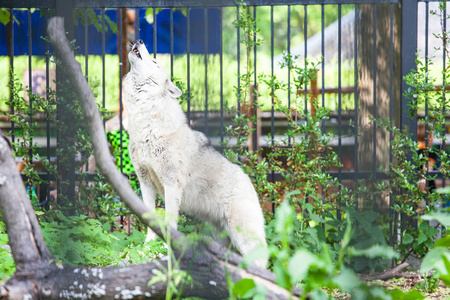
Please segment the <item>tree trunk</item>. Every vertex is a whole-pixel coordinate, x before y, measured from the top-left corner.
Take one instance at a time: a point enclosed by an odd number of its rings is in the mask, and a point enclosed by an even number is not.
[[[400,5],[393,5],[392,44],[391,43],[391,4],[362,4],[357,6],[358,22],[358,49],[359,81],[358,85],[359,91],[358,125],[360,136],[358,140],[358,159],[359,171],[365,171],[376,172],[380,167],[388,169],[390,158],[390,139],[389,132],[383,128],[376,128],[377,122],[370,118],[389,120],[392,112],[392,120],[394,125],[399,125],[400,115],[400,70]],[[382,210],[388,209],[389,197],[377,198],[376,202],[360,203],[361,207],[365,207],[371,209],[375,206]]]

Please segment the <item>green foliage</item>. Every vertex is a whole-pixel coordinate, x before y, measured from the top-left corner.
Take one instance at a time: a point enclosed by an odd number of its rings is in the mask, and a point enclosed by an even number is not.
[[[386,259],[399,258],[398,254],[388,247],[378,245],[361,251],[349,246],[352,238],[352,223],[349,217],[346,222],[346,227],[341,240],[339,249],[335,256],[327,243],[322,243],[320,252],[314,253],[303,247],[294,248],[290,246],[296,243],[297,236],[293,234],[293,224],[295,224],[296,213],[288,201],[284,201],[279,207],[276,214],[274,231],[280,238],[280,243],[269,245],[268,254],[273,262],[273,270],[277,284],[292,293],[294,288],[298,287],[302,288],[302,300],[308,295],[314,299],[329,299],[329,293],[336,289],[342,292],[350,294],[353,299],[424,299],[419,292],[404,293],[399,290],[389,293],[376,286],[369,286],[361,280],[354,271],[347,267],[345,263],[351,257],[357,256],[368,258],[375,258],[380,257]],[[255,297],[263,297],[265,291],[250,279],[243,279],[232,286],[234,299],[248,298],[250,294]],[[259,257],[255,251],[245,256],[242,267],[246,266]],[[400,298],[409,296],[413,298]],[[396,296],[391,298],[391,294]]]
[[[428,115],[420,122],[425,129],[423,134],[426,138],[432,136],[445,140],[445,130],[446,121],[442,112],[446,104],[445,97],[440,93],[428,93],[434,89],[435,79],[430,77],[427,66],[417,59],[417,69],[405,76],[404,80],[410,86],[404,94],[409,100],[409,107],[408,114],[410,121],[409,126],[404,128],[395,127],[387,121],[379,120],[379,126],[386,128],[393,135],[392,147],[393,163],[385,171],[390,180],[390,185],[381,187],[392,194],[395,213],[394,219],[395,225],[395,230],[400,227],[402,231],[402,241],[397,247],[405,259],[412,251],[422,257],[434,246],[434,238],[439,231],[423,219],[417,219],[417,215],[430,213],[444,200],[441,193],[423,187],[425,183],[434,180],[437,176],[429,174],[429,169],[438,166],[430,164],[429,156],[439,157],[440,163],[439,169],[445,178],[449,178],[447,167],[449,163],[449,157],[443,148],[437,149],[430,146],[423,148],[423,151],[418,151],[420,145],[411,136],[410,127],[420,107],[426,102],[428,106]],[[403,224],[398,222],[400,214],[404,220]],[[413,225],[418,222],[418,226]]]
[[[393,134],[392,148],[393,160],[388,170],[384,170],[390,179],[389,191],[393,198],[393,208],[396,212],[393,218],[395,223],[394,232],[398,229],[402,230],[401,242],[397,247],[404,259],[413,252],[422,258],[434,245],[434,240],[439,231],[435,226],[431,226],[428,220],[434,219],[448,224],[447,217],[438,212],[432,212],[446,200],[442,190],[432,190],[426,187],[426,183],[436,179],[436,175],[432,175],[428,172],[434,168],[442,173],[444,180],[450,178],[449,168],[450,164],[450,157],[442,145],[439,149],[431,146],[432,138],[440,139],[445,146],[445,129],[448,123],[445,119],[445,111],[448,105],[445,93],[436,91],[434,85],[437,81],[430,73],[429,69],[432,64],[431,60],[423,62],[417,58],[416,63],[417,67],[404,77],[405,83],[409,86],[404,95],[408,100],[408,111],[409,125],[399,129],[386,121],[380,120],[380,124]],[[425,105],[427,109],[427,113],[424,118],[420,120],[419,127],[418,136],[421,132],[423,140],[421,145],[414,139],[410,132],[418,112]],[[449,68],[442,68],[442,75],[444,79],[443,91],[450,85],[448,80],[450,73]],[[443,40],[443,49],[448,50],[448,37],[446,32],[435,35]],[[445,10],[446,0],[439,4],[441,20],[448,17],[441,13]],[[431,161],[429,157],[438,157],[439,165]],[[428,253],[439,251],[436,247]],[[404,223],[399,223],[400,216]],[[417,218],[421,215],[426,217]]]
[[[391,295],[392,299],[399,300],[421,300],[427,298],[417,290],[412,290],[408,292],[404,292],[398,289],[395,289],[389,293]]]
[[[37,152],[38,147],[33,141],[38,125],[34,119],[38,112],[44,112],[47,118],[50,118],[55,112],[54,92],[48,91],[48,96],[46,100],[28,90],[24,91],[23,87],[19,80],[11,69],[11,80],[8,86],[11,91],[11,98],[5,103],[12,108],[12,112],[1,112],[1,114],[7,117],[10,121],[14,122],[15,126],[8,134],[15,137],[13,144],[16,158],[21,158],[23,166],[23,172],[26,177],[26,185],[30,191],[30,197],[35,203],[37,199],[31,192],[32,188],[43,182],[34,167],[32,160],[39,161],[45,165],[50,166],[49,162],[43,158],[40,158]],[[27,93],[28,97],[28,101],[22,96],[22,92]]]
[[[96,13],[93,8],[89,8],[83,9],[78,8],[74,10],[74,22],[77,27],[78,22],[84,26],[85,24],[86,14],[87,12],[88,24],[94,26],[98,32],[102,32],[104,27],[105,32],[108,31],[108,25],[113,34],[118,32],[117,24],[112,21],[106,14],[102,15],[101,13],[99,14]],[[104,22],[103,20],[104,17]]]
[[[112,226],[108,223],[102,223],[98,220],[94,219],[90,219],[84,215],[67,217],[58,212],[46,217],[52,220],[47,222],[43,221],[40,222],[43,236],[50,251],[60,263],[72,265],[101,266],[138,263],[143,263],[147,262],[155,257],[167,253],[161,240],[153,241],[144,245],[143,243],[144,236],[140,231],[134,230],[128,237],[125,233],[118,231],[109,232]]]
[[[10,248],[9,250],[8,242],[9,240],[6,231],[5,225],[2,221],[1,216],[1,211],[0,214],[0,283],[5,281],[11,277],[15,271],[15,264],[12,255]]]
[[[445,235],[437,240],[434,248],[429,251],[425,256],[423,260],[420,268],[420,272],[425,273],[435,270],[435,273],[433,274],[433,278],[438,278],[442,280],[446,286],[450,286],[450,235]],[[428,222],[432,220],[439,222],[444,226],[448,228],[448,227],[450,224],[448,216],[448,209],[447,211],[433,212],[426,215],[420,218]],[[425,288],[431,288],[437,284],[435,282],[430,280],[429,282],[425,282]]]
[[[8,24],[10,20],[10,13],[8,9],[6,8],[0,8],[0,22],[4,25]]]
[[[418,290],[428,293],[432,293],[436,291],[436,290],[439,286],[439,279],[432,277],[430,277],[424,276],[424,281],[422,282],[417,283],[415,286]]]
[[[175,299],[181,299],[181,295],[184,288],[188,283],[192,289],[194,283],[191,275],[187,272],[180,269],[180,263],[183,257],[184,249],[180,255],[176,258],[172,248],[172,241],[170,227],[164,219],[162,215],[164,213],[157,210],[156,212],[159,216],[157,219],[157,224],[160,228],[167,243],[167,257],[163,261],[167,261],[167,265],[163,265],[160,261],[155,261],[158,266],[159,270],[153,270],[154,276],[148,283],[148,287],[158,282],[167,282],[165,300]],[[194,243],[198,240],[192,236],[191,241]]]

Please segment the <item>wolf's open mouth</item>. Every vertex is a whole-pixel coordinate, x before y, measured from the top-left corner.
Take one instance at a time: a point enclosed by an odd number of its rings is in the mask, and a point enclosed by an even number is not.
[[[137,50],[137,45],[134,45],[132,49],[132,52],[133,50],[136,54],[138,58],[142,59],[142,58],[138,49]]]

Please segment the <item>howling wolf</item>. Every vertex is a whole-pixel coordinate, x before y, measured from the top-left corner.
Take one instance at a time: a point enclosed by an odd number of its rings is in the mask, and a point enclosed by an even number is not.
[[[131,159],[141,184],[143,200],[150,210],[155,210],[155,198],[158,193],[165,198],[166,218],[171,226],[175,226],[180,212],[215,225],[218,231],[227,230],[233,245],[244,255],[257,245],[266,246],[263,215],[256,193],[249,177],[236,165],[229,161],[211,147],[208,140],[202,133],[193,130],[188,126],[186,117],[177,99],[182,93],[169,78],[167,73],[157,61],[151,57],[142,40],[138,40],[133,46],[128,56],[132,68],[124,80],[125,102],[129,115],[128,127],[130,139],[129,149]],[[146,239],[154,238],[154,234],[150,229]],[[259,265],[265,266],[266,261],[258,261]]]

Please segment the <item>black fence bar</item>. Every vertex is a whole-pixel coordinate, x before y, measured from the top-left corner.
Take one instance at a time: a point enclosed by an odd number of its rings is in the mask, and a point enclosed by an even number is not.
[[[102,108],[105,108],[106,104],[106,76],[105,63],[106,49],[105,51],[106,43],[106,38],[105,34],[106,30],[105,17],[105,8],[103,7],[101,11],[102,18],[102,47],[101,45],[102,51],[102,55],[101,53],[102,61]],[[105,126],[105,119],[103,122]]]
[[[191,24],[190,26],[191,18],[191,9],[189,8],[188,7],[186,12],[187,22],[186,42],[187,42],[186,48],[187,70],[187,116],[188,124],[190,124],[191,118],[191,86],[190,67],[190,56],[191,48],[190,50],[191,44],[190,46],[191,32]]]
[[[353,68],[354,80],[354,128],[352,131],[354,135],[354,161],[355,187],[356,188],[358,187],[359,171],[358,149],[359,145],[359,137],[357,132],[359,127],[358,120],[359,116],[358,115],[359,99],[358,94],[358,14],[357,5],[355,5],[354,28],[354,49],[353,47],[354,55],[354,70]]]
[[[174,29],[173,12],[173,8],[170,8],[170,50],[170,75],[172,79],[174,75],[173,73],[173,69],[174,59],[173,61],[174,55]],[[154,24],[156,24],[155,22]],[[155,25],[154,27],[156,27]]]
[[[204,42],[204,75],[205,101],[204,108],[205,106],[204,119],[204,131],[205,135],[208,135],[209,128],[208,123],[208,15],[208,11],[205,7],[204,10],[204,37],[205,35]]]
[[[50,63],[49,42],[45,42],[46,48],[45,62],[46,70],[46,81],[45,85],[46,89],[46,100],[47,106],[49,106],[50,98],[50,88],[51,90],[50,83]],[[47,113],[46,118],[46,158],[49,163],[51,161],[50,146],[51,148],[50,123],[51,116]],[[46,199],[50,199],[50,190],[49,183],[43,186],[45,187],[45,199],[39,198],[40,202],[42,202]],[[46,25],[48,22],[50,15],[49,9],[45,9],[45,15]],[[50,176],[50,170],[47,170],[46,174]],[[43,194],[41,190],[40,195]]]
[[[288,5],[287,10],[287,54],[291,53],[291,7],[292,6]],[[288,96],[287,94],[288,100],[288,107],[291,107],[291,68],[289,64],[288,69],[287,76],[288,92]],[[288,146],[291,146],[291,138],[292,137],[288,136]],[[289,123],[287,129],[290,130],[290,125]],[[322,44],[323,46],[323,41]]]
[[[30,124],[33,124],[33,104],[32,97],[31,93],[33,88],[32,69],[32,37],[33,31],[32,33],[31,14],[31,8],[29,8],[28,11],[28,67],[28,91],[24,92],[28,94],[30,113],[29,111]],[[33,161],[33,148],[31,145],[33,145],[33,137],[30,138],[30,146],[28,154],[29,156],[29,161]],[[31,200],[32,198],[32,187],[30,187],[29,192],[29,196]]]
[[[220,29],[220,34],[219,38],[220,38],[219,44],[220,42],[219,48],[220,46],[219,53],[219,57],[220,71],[219,69],[220,75],[219,73],[220,79],[220,128],[219,132],[220,140],[221,144],[224,140],[224,105],[223,84],[223,20],[222,22],[223,14],[223,8],[221,8],[220,12],[221,14],[219,27]]]
[[[15,42],[14,35],[14,11],[11,7],[10,12],[10,20],[8,24],[9,28],[8,32],[10,36],[9,37],[8,42],[9,40],[9,60],[10,68],[9,72],[10,80],[9,84],[11,85],[10,88],[10,101],[12,102],[14,96],[11,90],[12,89],[13,81],[13,76],[12,72],[14,68],[14,40]],[[14,146],[15,140],[15,135],[14,133],[15,129],[15,125],[14,121],[11,121],[11,140]],[[11,106],[11,113],[13,116],[15,112],[13,106]]]
[[[338,157],[342,159],[342,9],[341,5],[338,5]],[[341,184],[341,178],[340,174],[342,173],[342,168],[339,164],[338,171],[338,175],[339,173],[338,179]]]
[[[85,29],[84,33],[85,39],[85,47],[84,51],[85,59],[85,76],[88,77],[88,65],[89,67],[88,61],[88,57],[89,53],[88,49],[89,41],[89,32],[88,27],[89,29],[88,14],[88,10],[86,7],[85,12],[85,23],[84,25]]]
[[[428,48],[429,40],[428,42],[429,21],[429,4],[427,1],[425,4],[426,8],[425,9],[425,64],[426,72],[428,72],[429,64],[428,60],[429,58],[428,52]],[[429,115],[428,114],[428,112],[429,96],[428,91],[426,91],[425,96],[425,116]],[[428,129],[429,126],[427,122],[425,125],[425,132],[428,132],[429,128]],[[428,140],[426,137],[425,142],[425,146],[428,147]],[[428,83],[428,77],[426,77],[426,83]],[[429,172],[429,167],[427,164],[427,169]]]
[[[253,145],[254,151],[258,151],[258,122],[257,120],[258,116],[257,101],[258,93],[257,70],[257,34],[256,15],[256,11],[257,7],[254,7],[254,17],[255,21],[254,28],[255,34],[253,38],[254,45],[253,48],[253,66],[254,78],[253,89],[250,93],[251,96],[253,92],[253,99],[254,119],[255,117],[254,123],[254,127],[255,131],[253,132],[251,137],[249,137],[253,139]]]
[[[140,9],[136,7],[135,10],[135,37],[135,41],[140,39]]]
[[[74,204],[75,196],[75,176],[75,157],[64,157],[58,156],[57,161],[58,171],[60,175],[60,179],[57,183],[58,192],[67,196],[67,204]],[[64,129],[58,129],[57,138],[58,145],[67,149],[73,146],[74,136],[75,133],[73,128],[74,124],[66,121],[70,119],[71,115],[66,105],[57,105],[57,118],[65,123]],[[56,0],[56,15],[64,18],[64,23],[67,39],[70,41],[74,40],[75,32],[74,33],[73,1],[61,0]],[[57,97],[73,97],[66,87],[61,88],[57,86]],[[62,67],[57,66],[56,76],[58,82],[64,82],[68,80],[61,68]],[[69,207],[69,214],[74,213],[74,205]]]
[[[342,174],[342,8],[340,4],[338,4],[338,155],[340,162],[338,169],[338,173],[337,177],[339,184],[338,188],[341,192]],[[337,217],[340,222],[341,220],[341,209],[337,209]],[[341,197],[338,197],[338,204],[341,208]]]
[[[325,5],[321,5],[321,55],[322,57],[321,66],[322,92],[321,90],[322,102],[322,107],[325,107]],[[325,132],[325,120],[322,120],[321,125],[321,130],[322,136]]]
[[[304,15],[303,33],[304,43],[304,71],[308,72],[307,60],[308,56],[308,52],[307,46],[308,42],[307,31],[307,5],[303,5]],[[304,106],[305,122],[308,122],[307,114],[308,110],[308,92],[307,94],[308,88],[308,81],[305,81],[304,92]],[[304,74],[307,75],[306,73]]]
[[[123,85],[122,87],[124,73],[123,64],[123,52],[124,50],[122,46],[123,30],[123,17],[122,8],[119,8],[118,11],[118,38],[119,70],[119,117],[120,139],[120,149],[124,149],[123,144],[123,100],[122,93]],[[123,172],[124,162],[123,151],[120,151],[120,171]]]
[[[153,26],[153,55],[156,60],[157,52],[157,26]],[[152,9],[154,24],[157,24],[157,20],[156,7],[153,7]]]
[[[390,38],[389,61],[389,76],[391,84],[395,79],[393,74],[394,64],[394,60],[393,37],[394,33],[393,29],[394,17],[394,4],[390,4],[390,24],[389,28],[390,32],[389,34]],[[390,85],[389,94],[390,99],[389,106],[389,121],[392,127],[393,123],[393,109],[394,111],[393,102],[393,84]],[[393,161],[392,146],[393,136],[392,131],[389,131],[389,166],[389,170],[391,170],[391,164]],[[395,233],[394,230],[393,222],[389,222],[389,245],[393,246],[394,244]],[[389,193],[389,207],[394,207],[394,201],[392,193]],[[389,211],[389,216],[392,221],[395,217],[395,212],[392,208]],[[390,178],[389,182],[390,186],[392,184],[392,180]]]
[[[237,49],[236,53],[237,59],[237,91],[238,95],[237,104],[237,110],[239,115],[241,112],[241,91],[240,76],[241,78],[240,69],[240,61],[241,57],[240,52],[241,51],[240,46],[241,39],[240,34],[240,30],[239,26],[236,26],[237,40],[236,38]],[[239,23],[240,17],[240,7],[236,5],[236,22]]]
[[[443,32],[447,33],[447,6],[446,4],[442,13],[443,14],[442,23],[442,28]],[[446,47],[441,47],[443,48],[442,50],[443,70],[447,70],[446,63],[447,51]],[[446,103],[446,91],[443,87],[442,91],[443,103]],[[443,76],[443,78],[442,85],[445,86],[447,72],[442,72]],[[440,145],[442,150],[445,150],[446,146],[446,139],[444,138],[441,145]],[[442,113],[445,117],[446,111],[446,105],[443,105],[442,112]],[[442,179],[442,184],[444,188],[446,184],[446,183],[445,179]]]

